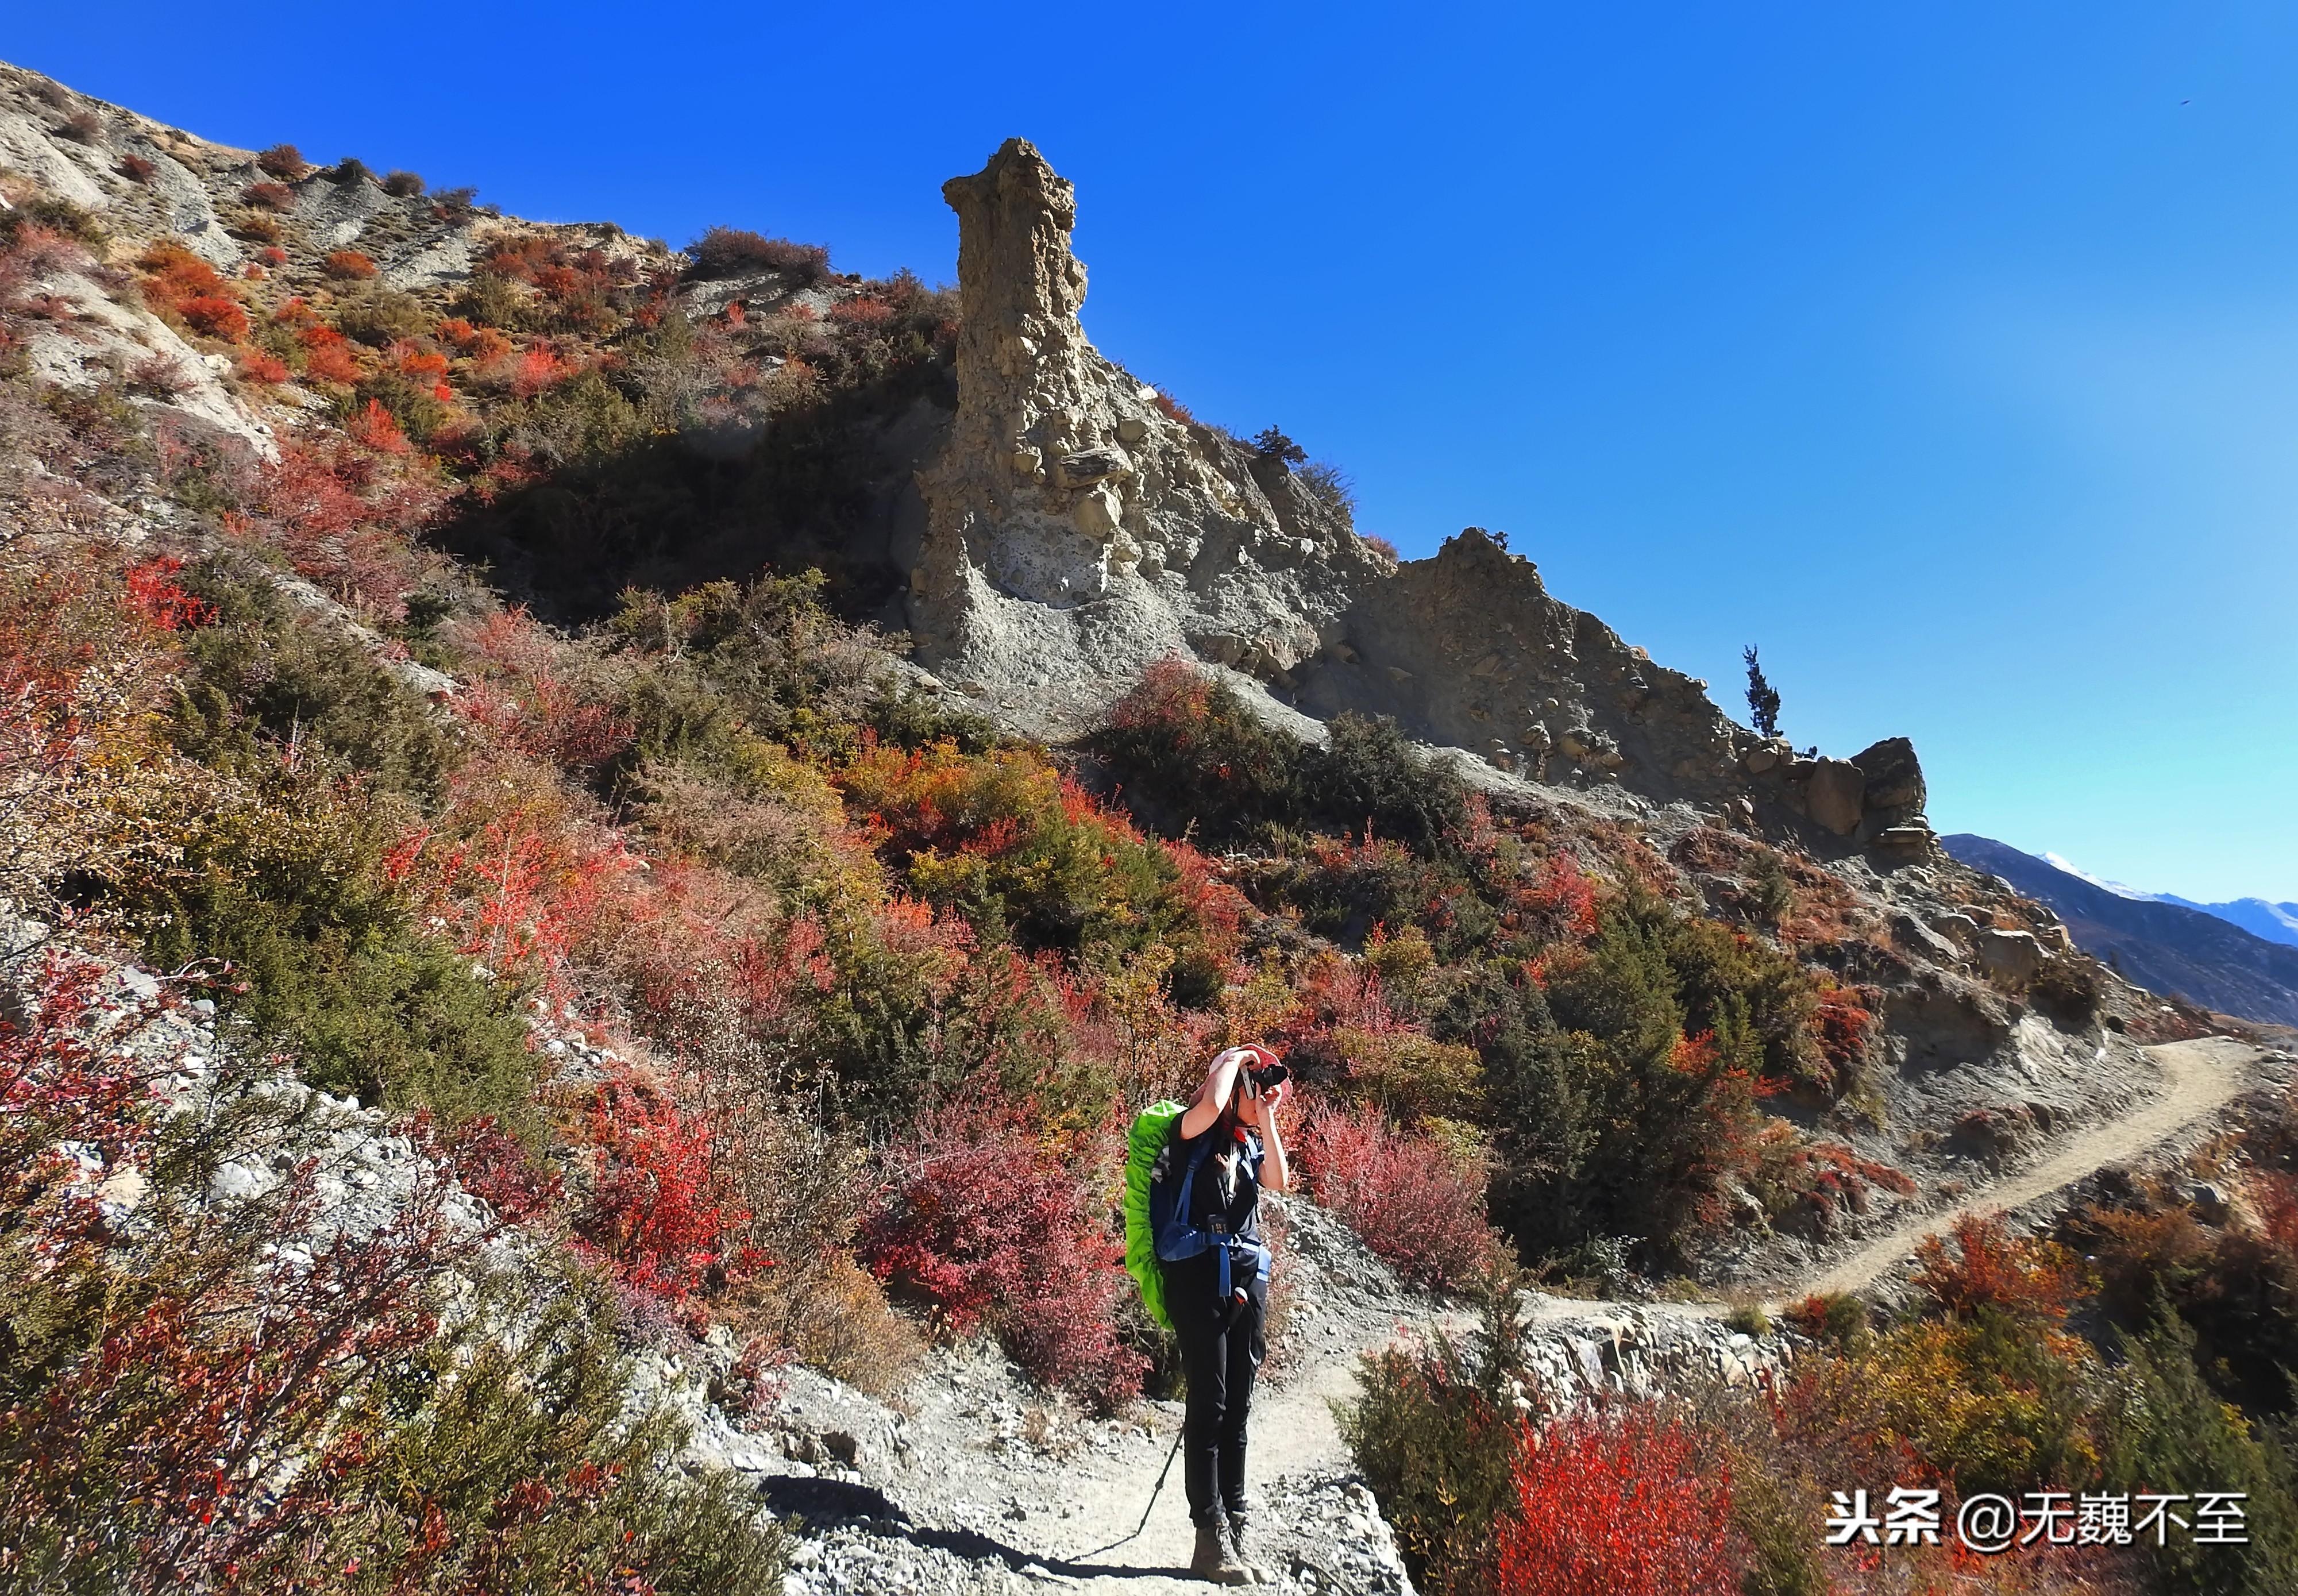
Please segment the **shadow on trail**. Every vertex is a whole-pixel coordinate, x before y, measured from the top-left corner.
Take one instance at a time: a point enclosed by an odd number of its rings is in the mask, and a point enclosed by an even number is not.
[[[877,1488],[852,1483],[802,1476],[771,1476],[756,1481],[757,1496],[778,1516],[795,1517],[810,1528],[825,1529],[845,1526],[943,1551],[972,1562],[998,1561],[1015,1573],[1031,1566],[1070,1578],[1186,1578],[1187,1568],[1130,1567],[1066,1560],[1052,1555],[1024,1551],[978,1531],[921,1526],[911,1522],[905,1511]]]

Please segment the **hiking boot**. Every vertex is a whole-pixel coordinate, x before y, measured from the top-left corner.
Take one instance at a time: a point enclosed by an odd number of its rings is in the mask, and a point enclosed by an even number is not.
[[[1189,1572],[1197,1578],[1219,1584],[1238,1585],[1249,1583],[1250,1575],[1244,1565],[1236,1558],[1224,1528],[1218,1520],[1197,1524],[1195,1549]]]
[[[1243,1512],[1232,1512],[1226,1516],[1227,1538],[1234,1559],[1246,1571],[1250,1583],[1259,1584],[1269,1583],[1265,1571],[1252,1554],[1249,1529],[1250,1517]]]

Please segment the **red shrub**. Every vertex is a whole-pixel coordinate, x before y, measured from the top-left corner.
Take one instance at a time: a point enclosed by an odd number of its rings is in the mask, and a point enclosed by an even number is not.
[[[239,374],[248,381],[267,384],[279,384],[288,381],[292,374],[287,365],[274,356],[260,351],[249,350],[242,352],[238,358]]]
[[[1567,1416],[1525,1445],[1516,1468],[1517,1511],[1502,1525],[1494,1588],[1499,1596],[1712,1596],[1738,1590],[1746,1559],[1732,1526],[1732,1481],[1727,1468],[1707,1476],[1690,1432],[1643,1406],[1617,1414]]]
[[[131,153],[122,156],[116,169],[124,178],[140,185],[148,184],[156,172],[156,165],[149,159]]]
[[[1857,989],[1829,984],[1822,986],[1819,1005],[1810,1022],[1823,1055],[1831,1069],[1838,1071],[1860,1060],[1865,1055],[1868,1035],[1875,1018],[1864,1003],[1864,995]]]
[[[893,1153],[887,1205],[864,1225],[858,1249],[864,1262],[897,1294],[930,1304],[949,1333],[963,1335],[983,1326],[996,1332],[1010,1354],[1037,1378],[1111,1409],[1136,1393],[1144,1362],[1118,1337],[1113,1311],[1130,1282],[1121,1270],[1121,1248],[1110,1237],[1086,1182],[1058,1151],[1047,1148],[1013,1116],[988,1112],[969,1121],[946,1114]]]
[[[169,632],[206,624],[214,615],[214,607],[186,593],[174,580],[183,563],[173,557],[159,557],[129,567],[124,577],[127,601],[158,630]]]
[[[176,309],[182,318],[194,332],[236,343],[244,339],[249,332],[249,322],[244,308],[233,299],[219,294],[196,296],[178,302]]]
[[[418,1118],[417,1130],[427,1151],[439,1157],[462,1188],[489,1203],[498,1219],[514,1223],[556,1204],[563,1195],[564,1181],[558,1172],[536,1162],[519,1141],[502,1130],[490,1115],[471,1119],[458,1128],[452,1138],[442,1145],[437,1139],[426,1110]]]
[[[1913,1283],[1951,1315],[1966,1318],[1982,1308],[1992,1308],[2019,1320],[2045,1325],[2059,1325],[2087,1286],[2080,1262],[2067,1249],[2046,1240],[2013,1236],[2001,1214],[1987,1216],[1963,1215],[1952,1228],[1958,1255],[1950,1259],[1945,1244],[1937,1236],[1925,1237],[1916,1251],[1921,1265]]]
[[[136,262],[145,273],[144,285],[147,298],[155,309],[192,321],[191,305],[200,304],[202,318],[230,323],[236,317],[235,338],[245,335],[247,325],[244,310],[230,296],[228,285],[210,263],[180,244],[167,240],[152,245]]]
[[[608,705],[587,703],[550,674],[539,674],[523,684],[525,691],[513,695],[487,682],[475,682],[457,700],[457,708],[472,722],[486,727],[504,741],[534,757],[566,769],[589,772],[612,762],[629,748],[634,733],[633,725]]]
[[[261,252],[260,258],[263,264],[269,268],[276,269],[287,264],[288,257],[286,252],[277,245],[269,245]]]
[[[1539,884],[1528,894],[1527,904],[1541,925],[1542,941],[1566,940],[1583,941],[1593,936],[1599,925],[1594,883],[1585,875],[1574,855],[1559,850],[1544,862]]]
[[[472,1245],[442,1220],[442,1186],[421,1186],[378,1230],[315,1232],[308,1159],[274,1195],[242,1203],[226,1223],[187,1205],[155,1167],[152,1101],[136,1069],[161,1074],[178,1062],[98,1042],[129,1032],[169,1000],[127,1005],[125,1029],[86,1023],[103,972],[88,962],[54,958],[32,973],[29,991],[0,1023],[0,1253],[16,1306],[37,1329],[21,1350],[40,1361],[8,1370],[21,1399],[0,1409],[0,1524],[63,1528],[66,1555],[100,1503],[106,1556],[125,1552],[142,1570],[128,1584],[187,1584],[211,1589],[232,1583],[233,1559],[268,1534],[272,1499],[263,1486],[279,1460],[308,1454],[342,1416],[346,1397],[384,1369],[403,1368],[437,1328],[424,1298],[430,1281]],[[136,1194],[136,1225],[118,1222],[128,1193]],[[23,1565],[0,1550],[0,1567],[20,1573]]]
[[[806,287],[826,280],[830,273],[830,254],[825,247],[767,237],[750,231],[723,227],[712,227],[690,249],[691,275],[699,277],[721,277],[771,269]]]
[[[1368,1105],[1351,1112],[1322,1111],[1305,1121],[1298,1137],[1297,1159],[1315,1199],[1346,1222],[1375,1253],[1409,1278],[1438,1289],[1465,1290],[1476,1283],[1498,1257],[1499,1240],[1487,1221],[1484,1169],[1430,1137],[1403,1133],[1390,1124],[1376,1107]]]
[[[411,446],[395,418],[376,399],[372,399],[345,425],[345,431],[352,439],[364,446],[384,453],[402,454],[409,452]]]
[[[608,1259],[624,1282],[677,1303],[700,1288],[715,1288],[765,1262],[737,1246],[731,1238],[748,1217],[722,1207],[713,1176],[708,1127],[685,1116],[665,1094],[624,1080],[599,1087],[587,1112],[587,1134],[596,1162],[595,1189],[574,1226],[578,1235]]]
[[[564,380],[574,372],[549,345],[536,343],[520,353],[515,370],[509,376],[509,387],[518,398],[530,398]]]
[[[310,167],[294,145],[283,143],[267,148],[256,157],[256,164],[262,170],[272,177],[290,181],[300,179],[309,172]]]
[[[243,202],[256,208],[277,212],[285,212],[293,209],[296,198],[294,191],[285,184],[274,181],[263,181],[250,186],[240,194]]]
[[[881,326],[891,320],[895,314],[894,308],[881,300],[870,297],[855,297],[832,306],[829,314],[833,322],[865,328]]]
[[[1194,423],[1194,417],[1182,403],[1166,393],[1159,392],[1152,401],[1155,409],[1170,418],[1186,424]]]
[[[338,280],[351,281],[371,279],[377,275],[378,269],[373,259],[361,252],[351,250],[337,250],[327,254],[322,262],[323,269],[328,277]]]

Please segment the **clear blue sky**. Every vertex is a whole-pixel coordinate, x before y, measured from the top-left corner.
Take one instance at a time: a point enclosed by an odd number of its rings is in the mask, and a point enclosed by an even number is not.
[[[2260,4],[1064,7],[434,4],[324,8],[23,5],[0,26],[0,55],[216,138],[406,167],[539,218],[608,219],[679,243],[716,220],[830,244],[845,269],[951,276],[955,232],[937,186],[1024,132],[1079,186],[1089,330],[1104,350],[1211,418],[1248,431],[1275,422],[1357,477],[1364,526],[1420,555],[1464,524],[1505,528],[1563,596],[1739,701],[1739,646],[1760,643],[1795,739],[1844,753],[1891,732],[1915,738],[1941,830],[1975,830],[2138,886],[2203,898],[2298,893],[2298,9]]]

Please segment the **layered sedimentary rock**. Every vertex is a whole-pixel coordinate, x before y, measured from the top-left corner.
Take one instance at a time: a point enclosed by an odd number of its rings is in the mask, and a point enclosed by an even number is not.
[[[922,658],[955,679],[977,678],[1001,690],[1122,678],[1164,653],[1191,650],[1277,674],[1314,653],[1359,585],[1387,570],[1389,562],[1354,536],[1281,468],[1273,469],[1221,434],[1172,415],[1155,393],[1095,352],[1077,320],[1087,279],[1068,243],[1075,218],[1074,191],[1026,140],[1010,140],[979,174],[947,183],[943,193],[960,217],[963,328],[956,353],[959,410],[940,458],[919,475],[928,522],[907,603]]]
[[[1073,705],[1107,699],[1152,659],[1180,651],[1252,677],[1276,699],[1318,719],[1349,711],[1391,715],[1413,734],[1538,781],[1620,787],[1657,800],[1689,799],[1740,821],[1790,824],[1821,842],[1927,853],[1921,768],[1904,740],[1879,743],[1850,760],[1811,758],[1732,724],[1695,679],[1651,660],[1597,618],[1549,596],[1533,563],[1481,529],[1464,530],[1432,558],[1399,566],[1360,539],[1284,465],[1184,416],[1092,348],[1078,319],[1087,274],[1070,249],[1076,194],[1026,140],[1010,140],[981,171],[944,186],[961,222],[958,409],[944,447],[917,478],[927,517],[905,604],[922,661],[950,681],[1023,707],[1055,692]]]

